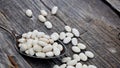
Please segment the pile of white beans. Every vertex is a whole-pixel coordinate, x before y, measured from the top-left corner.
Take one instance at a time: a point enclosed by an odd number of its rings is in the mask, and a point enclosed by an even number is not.
[[[55,56],[56,54],[58,55],[60,54],[60,50],[61,52],[63,48],[62,45],[61,47],[60,44],[54,43],[53,42],[60,39],[61,41],[62,39],[63,43],[67,45],[68,44],[71,42],[72,44],[71,50],[72,50],[74,54],[73,53],[73,57],[64,57],[62,60],[63,64],[61,65],[54,65],[54,67],[52,68],[98,68],[94,65],[90,65],[82,64],[81,61],[86,61],[90,58],[94,58],[94,54],[90,51],[86,51],[86,47],[83,43],[79,43],[78,40],[78,39],[80,35],[79,31],[75,28],[71,28],[70,26],[65,26],[64,29],[65,27],[65,31],[58,33],[56,32],[52,33],[50,37],[53,45],[52,46],[51,45],[48,47],[48,45],[46,49],[49,48],[50,50],[46,50],[51,52],[48,52],[47,51],[46,56],[53,56],[54,51],[56,51],[56,52]],[[44,22],[44,25],[49,29],[51,29],[53,27],[51,23],[51,22],[46,20],[45,16],[46,16],[49,14],[44,10],[39,11],[41,12],[41,15],[38,16],[38,19],[42,22]],[[58,10],[58,8],[59,7],[55,6],[51,9],[51,14],[56,14]],[[28,17],[32,17],[32,11],[28,9],[26,12],[26,14]],[[40,56],[41,58],[41,52],[39,53],[37,53],[36,56]],[[29,50],[25,50],[27,51],[23,50],[28,54],[32,55],[29,53]],[[54,50],[54,47],[51,47],[55,45],[60,45],[58,46],[56,46],[56,47]],[[34,49],[30,49],[30,51],[35,49],[33,48]],[[52,53],[51,51],[53,48],[53,51]],[[48,42],[47,40],[46,44]],[[57,47],[58,47],[58,49],[56,49]],[[23,43],[22,41],[21,43]],[[38,46],[37,48],[39,48]],[[28,35],[29,37],[29,34]]]
[[[48,35],[47,35],[43,32],[39,32],[36,30],[35,30],[32,32],[25,33],[21,36],[23,37],[18,40],[20,49],[20,51],[24,52],[29,55],[33,56],[34,55],[38,57],[45,58],[46,57],[59,56],[60,55],[62,50],[63,50],[63,46],[62,45],[57,43],[57,41],[56,43],[54,39],[53,39]]]

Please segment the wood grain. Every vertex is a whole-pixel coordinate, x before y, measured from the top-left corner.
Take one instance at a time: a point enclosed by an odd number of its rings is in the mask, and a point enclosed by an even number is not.
[[[120,12],[120,0],[106,0],[107,2],[111,4],[114,8]]]
[[[56,32],[61,33],[59,32],[64,31],[64,26],[67,25],[71,26],[72,28],[76,28],[79,30],[80,34],[79,42],[86,44],[87,48],[86,50],[90,50],[91,51],[95,54],[95,58],[93,59],[89,59],[89,61],[87,62],[81,62],[84,63],[89,64],[93,64],[97,66],[99,68],[120,68],[120,39],[118,38],[118,34],[120,34],[120,19],[116,13],[108,6],[100,0],[0,0],[0,26],[2,26],[10,30],[13,30],[19,34],[30,31],[36,29],[40,31],[43,31],[49,34],[53,33],[51,32]],[[14,48],[15,43],[13,37],[7,32],[2,29],[0,29],[0,57],[1,55],[4,59],[3,58],[1,62],[0,60],[0,66],[2,66],[2,68],[6,68],[7,67],[11,64],[7,57],[6,58],[4,54],[15,56],[13,57],[18,65],[18,68],[51,68],[56,64],[61,64],[61,58],[52,60],[47,60],[35,59],[23,56],[20,55]],[[53,26],[52,30],[48,30],[44,25],[44,24],[39,21],[38,18],[41,9],[45,9],[49,14],[47,17],[47,21],[48,19],[51,23],[52,21]],[[54,6],[58,6],[59,9],[56,15],[52,15],[50,14],[51,8]],[[33,12],[33,16],[32,18],[28,18],[25,14],[25,12],[27,9],[31,9]],[[66,46],[68,49],[69,54],[67,55],[72,56],[73,54],[73,52],[71,50],[71,44],[66,45]],[[2,62],[5,60],[5,61],[3,64]]]

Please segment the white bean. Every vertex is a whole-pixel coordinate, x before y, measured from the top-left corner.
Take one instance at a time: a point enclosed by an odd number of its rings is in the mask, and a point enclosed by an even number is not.
[[[36,46],[33,46],[34,51],[42,51],[42,47],[38,45],[34,45]]]
[[[43,32],[38,32],[38,33],[37,37],[42,38],[40,37],[44,37],[45,33]]]
[[[69,26],[65,26],[65,30],[68,32],[71,32],[71,27]]]
[[[54,56],[53,52],[46,52],[46,56],[50,57]]]
[[[67,64],[68,65],[72,66],[77,64],[77,60],[70,60],[72,61],[68,61]]]
[[[45,53],[41,52],[37,52],[36,55],[38,57],[45,58]]]
[[[64,44],[68,44],[71,40],[71,37],[67,37],[65,38],[64,38],[63,42]]]
[[[55,41],[59,39],[59,34],[56,32],[55,32],[51,34],[51,38]]]
[[[54,46],[53,48],[53,52],[55,55],[56,56],[60,55],[60,50],[58,48]]]
[[[74,60],[80,61],[80,56],[76,54],[74,54],[73,57]]]
[[[42,51],[44,52],[48,52],[52,50],[53,49],[52,45],[48,45],[44,47],[43,47]]]
[[[94,54],[90,51],[85,51],[85,55],[89,57],[89,58],[93,58],[94,56]]]
[[[41,15],[46,16],[48,15],[46,11],[44,10],[40,10],[41,14]]]
[[[32,32],[28,32],[26,37],[27,39],[31,38],[32,34]]]
[[[49,43],[51,44],[55,42],[54,41],[53,39],[49,39]]]
[[[46,42],[40,41],[37,43],[41,46],[47,46],[48,44]]]
[[[77,45],[78,43],[78,42],[77,38],[72,38],[72,45]]]
[[[71,61],[71,57],[64,57],[62,60],[62,62],[66,62]]]
[[[60,68],[66,68],[67,65],[66,64],[62,64],[61,66],[60,64]]]
[[[41,22],[45,22],[46,20],[46,19],[43,15],[39,15],[38,18]]]
[[[81,60],[83,61],[87,61],[88,58],[87,57],[84,53],[80,53],[79,55]]]
[[[48,21],[44,22],[44,25],[49,29],[53,28],[52,27],[52,23]]]
[[[88,65],[88,68],[98,68],[94,65]]]
[[[28,49],[32,47],[32,42],[33,40],[32,39],[28,39],[26,43]]]
[[[28,49],[28,46],[26,44],[22,44],[20,48],[20,51],[24,51]]]
[[[86,46],[84,44],[80,43],[78,43],[77,46],[81,49],[86,49]]]
[[[58,44],[57,47],[61,52],[63,50],[63,46],[60,44]]]
[[[32,13],[33,14],[31,10],[29,9],[27,9],[26,12],[25,12],[28,17],[32,17]]]
[[[38,44],[38,40],[32,40],[32,44],[33,46]]]
[[[18,41],[18,42],[23,43],[27,40],[24,38],[20,38]]]
[[[28,54],[29,54],[29,50],[26,50],[25,53]]]
[[[66,33],[66,36],[68,37],[72,37],[75,36],[71,33]]]
[[[44,42],[49,43],[49,40],[46,38],[39,38],[39,40]]]
[[[76,53],[79,53],[81,50],[76,46],[72,46],[72,51]]]
[[[33,56],[35,53],[32,47],[31,49],[30,47],[29,51],[29,55]]]
[[[87,68],[89,67],[85,64],[83,64],[82,68]]]
[[[54,65],[53,68],[60,68],[60,66],[58,65]]]
[[[76,64],[76,68],[82,68],[82,64],[80,62]]]
[[[66,36],[65,32],[61,32],[60,35],[60,39],[63,40]]]
[[[73,27],[72,32],[76,37],[79,37],[80,35],[79,31],[75,28],[74,29]]]
[[[65,68],[76,68],[73,66],[68,66]]]
[[[47,39],[50,39],[50,37],[51,36],[47,35],[42,36]]]
[[[52,14],[56,14],[58,9],[58,7],[56,6],[54,6],[51,11]]]

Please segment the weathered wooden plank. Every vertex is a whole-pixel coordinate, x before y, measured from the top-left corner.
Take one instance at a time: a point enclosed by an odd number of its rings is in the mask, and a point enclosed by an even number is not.
[[[93,59],[91,59],[87,62],[83,62],[81,63],[94,64],[100,68],[107,68],[105,67],[112,68],[118,68],[120,67],[119,62],[120,64],[120,57],[119,59],[120,53],[119,54],[120,50],[119,51],[120,46],[118,45],[120,45],[119,41],[120,41],[117,37],[120,32],[120,25],[119,21],[120,21],[119,17],[107,6],[101,1],[99,0],[91,0],[93,1],[87,0],[33,0],[35,1],[31,0],[1,0],[0,3],[0,25],[5,26],[7,27],[5,28],[13,29],[18,33],[20,34],[35,29],[46,32],[46,33],[50,34],[53,32],[59,32],[64,31],[64,28],[61,27],[64,27],[66,25],[79,29],[81,36],[79,39],[79,42],[82,42],[86,44],[87,45],[87,49],[92,51],[93,52],[94,52],[96,57]],[[37,18],[40,13],[40,9],[45,9],[49,14],[51,9],[54,5],[58,6],[59,9],[56,15],[54,16],[50,14],[47,16],[47,20],[51,21],[53,25],[53,29],[51,30],[47,30],[45,26],[42,25],[44,24],[40,22]],[[33,68],[53,68],[51,67],[55,64],[60,64],[59,60],[58,59],[52,60],[43,60],[33,59],[23,56]],[[11,41],[11,37],[8,34],[4,33],[7,35],[3,36],[5,35],[0,36],[6,39],[6,38],[9,40],[4,40],[4,44],[7,45],[7,46],[1,47],[4,48],[8,46],[8,47],[11,47],[14,43],[14,41]],[[28,18],[25,14],[25,10],[27,9],[31,9],[33,12],[33,16],[32,18]],[[71,44],[67,45],[66,45],[70,54],[71,57],[73,53],[71,50]],[[14,51],[13,46],[11,50],[10,48],[8,52],[6,48],[5,50],[5,53],[10,54],[12,54],[11,51],[12,50]],[[110,49],[111,48],[113,49],[117,52],[113,53]],[[20,55],[15,52],[14,54]],[[5,43],[6,41],[8,43],[6,44]],[[19,60],[19,57],[16,59]],[[8,45],[8,44],[11,45],[9,46]]]
[[[118,0],[106,0],[107,2],[111,4],[114,8],[120,12],[120,1]]]

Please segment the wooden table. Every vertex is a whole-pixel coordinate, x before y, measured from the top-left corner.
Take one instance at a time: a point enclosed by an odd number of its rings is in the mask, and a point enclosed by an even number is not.
[[[80,35],[79,42],[84,43],[87,47],[86,51],[87,50],[88,50],[92,51],[95,55],[95,57],[94,59],[90,59],[86,62],[81,62],[83,63],[96,65],[99,68],[120,68],[120,17],[118,13],[120,12],[116,10],[118,12],[116,13],[113,9],[111,9],[115,7],[111,7],[108,5],[102,0],[0,0],[0,26],[7,28],[5,29],[14,30],[16,33],[21,34],[27,32],[31,30],[37,29],[37,30],[46,32],[46,33],[50,34],[53,32],[58,32],[58,33],[64,30],[63,26],[67,25],[71,26],[71,27],[79,29]],[[51,68],[56,64],[60,64],[60,59],[48,60],[34,59],[23,56],[22,56],[14,49],[15,43],[14,38],[7,32],[4,30],[0,28],[0,68],[8,68],[12,67],[21,68]],[[43,23],[41,23],[38,19],[38,15],[40,14],[40,10],[43,9],[45,9],[49,14],[46,19],[53,23],[53,28],[50,30],[49,30],[45,27]],[[59,9],[56,15],[55,16],[50,14],[50,11],[53,6],[55,6],[55,5],[59,7]],[[32,18],[28,18],[25,14],[25,12],[27,9],[31,9],[33,12],[33,16]],[[71,50],[71,44],[66,45],[66,46],[68,49],[71,56],[72,56],[73,52]],[[14,60],[11,64],[10,59],[11,55]],[[120,3],[118,3],[119,4],[120,6]],[[108,1],[110,0],[106,0]]]

